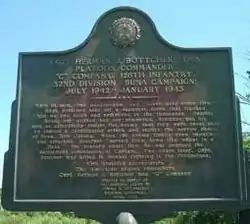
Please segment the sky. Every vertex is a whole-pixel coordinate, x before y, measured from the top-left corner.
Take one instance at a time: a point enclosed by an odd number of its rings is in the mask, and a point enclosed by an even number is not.
[[[248,50],[250,53],[250,17],[249,12],[250,4],[250,0],[212,0],[208,1],[192,0],[185,1],[181,0],[170,1],[134,0],[47,0],[40,1],[28,0],[0,0],[0,47],[2,53],[0,55],[0,75],[1,79],[0,98],[0,182],[1,180],[4,151],[8,150],[8,142],[9,132],[11,103],[14,99],[16,90],[17,68],[18,52],[37,51],[53,51],[70,49],[82,43],[89,34],[95,22],[105,11],[118,6],[132,6],[140,9],[147,13],[153,20],[159,32],[163,38],[172,44],[183,47],[232,47],[233,51],[233,59],[234,73],[240,74],[235,76],[236,91],[244,95],[246,92],[245,80],[239,75],[244,75],[247,70],[250,69],[250,62],[247,57]],[[242,120],[250,123],[250,106],[242,105],[241,112]],[[243,125],[243,131],[250,131],[250,126]]]

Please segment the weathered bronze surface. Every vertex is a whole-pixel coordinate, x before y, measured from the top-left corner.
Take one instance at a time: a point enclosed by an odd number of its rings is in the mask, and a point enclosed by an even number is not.
[[[150,18],[143,12],[134,8],[123,7],[110,10],[99,18],[86,42],[69,51],[20,53],[19,60],[17,94],[12,106],[10,145],[5,155],[3,182],[3,206],[10,210],[47,210],[74,211],[82,215],[102,220],[107,220],[107,215],[114,216],[122,212],[131,212],[141,220],[151,220],[175,210],[214,208],[225,209],[240,209],[247,199],[246,172],[241,142],[240,117],[236,111],[237,107],[234,87],[231,48],[202,48],[196,49],[176,47],[165,41],[159,34]]]

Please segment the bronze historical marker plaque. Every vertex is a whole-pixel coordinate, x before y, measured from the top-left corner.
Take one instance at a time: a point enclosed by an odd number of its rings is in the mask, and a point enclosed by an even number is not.
[[[12,204],[5,198],[5,208],[24,209],[83,210],[87,215],[96,214],[101,211],[111,211],[116,212],[125,211],[150,213],[154,210],[191,208],[208,207],[227,205],[239,205],[244,200],[246,191],[245,187],[241,148],[239,148],[236,121],[236,108],[231,53],[231,48],[186,49],[170,45],[159,35],[150,19],[145,13],[133,8],[122,7],[109,11],[99,19],[89,37],[84,43],[72,50],[57,52],[20,53],[16,102],[13,105],[13,113],[10,148],[5,159],[12,181],[5,175],[4,180],[9,183],[6,195],[12,195]]]

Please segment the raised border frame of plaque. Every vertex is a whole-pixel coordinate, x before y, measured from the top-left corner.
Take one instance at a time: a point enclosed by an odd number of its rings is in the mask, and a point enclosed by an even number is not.
[[[232,91],[230,98],[233,106],[232,111],[232,118],[235,122],[235,135],[238,141],[238,148],[236,149],[238,157],[235,162],[239,165],[239,182],[240,198],[221,198],[195,199],[161,200],[125,201],[125,202],[114,200],[103,203],[99,200],[87,202],[76,200],[71,201],[65,200],[58,200],[54,199],[50,200],[15,200],[16,169],[17,170],[15,159],[18,149],[16,139],[17,128],[19,120],[17,120],[20,106],[19,85],[17,83],[17,91],[16,100],[12,102],[12,107],[9,144],[9,150],[5,153],[4,162],[3,187],[2,198],[3,207],[8,210],[19,211],[73,211],[80,216],[92,218],[106,222],[112,220],[121,212],[130,212],[136,216],[139,221],[148,221],[157,219],[165,216],[173,211],[180,210],[206,209],[237,210],[241,210],[246,206],[246,202],[248,198],[246,178],[247,174],[245,169],[244,154],[242,149],[241,138],[240,118],[239,111],[239,102],[235,100],[232,61],[232,53],[231,48],[183,48],[171,45],[162,38],[158,32],[153,22],[147,14],[135,8],[129,7],[119,7],[110,10],[103,14],[97,21],[88,38],[80,45],[70,50],[55,52],[42,52],[20,53],[19,58],[18,79],[20,79],[21,73],[21,69],[20,65],[23,57],[27,55],[57,55],[68,54],[85,47],[95,34],[101,21],[110,15],[117,14],[119,18],[128,14],[137,14],[145,19],[155,35],[157,41],[161,42],[164,46],[185,52],[185,51],[202,52],[210,51],[217,52],[226,52],[230,60],[231,68],[231,74],[229,75]],[[132,29],[130,38],[126,39],[114,40],[114,44],[123,47],[132,46],[140,37],[139,33],[140,31],[137,25],[132,22]],[[237,114],[233,112],[238,110]],[[118,21],[116,25],[120,23]],[[115,36],[118,34],[112,34]]]

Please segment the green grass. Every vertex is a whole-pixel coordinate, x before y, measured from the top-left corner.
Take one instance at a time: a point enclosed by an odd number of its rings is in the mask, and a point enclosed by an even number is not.
[[[81,219],[76,217],[72,214],[63,214],[59,212],[38,212],[30,213],[32,212],[27,213],[23,212],[11,212],[1,209],[0,214],[0,224],[95,224],[98,222],[91,220],[85,219]],[[227,219],[224,214],[223,217],[219,217],[218,214],[208,213],[201,214],[197,216],[195,213],[189,213],[183,212],[185,213],[177,213],[176,218],[163,219],[155,222],[155,224],[230,224],[235,223],[232,221],[231,214]]]
[[[92,224],[97,223],[91,220],[84,219],[80,219],[72,216],[64,215],[59,212],[55,212],[39,213],[37,212],[33,213],[29,213],[19,212],[21,213],[14,212],[10,212],[2,210],[1,209],[0,216],[0,224]]]
[[[36,212],[32,213],[18,212],[11,212],[1,209],[0,214],[0,224],[95,224],[98,222],[91,220],[78,218],[73,215],[63,215],[62,213],[58,212]],[[156,222],[156,224],[180,224],[183,222],[178,222],[178,220],[174,221],[174,219],[165,219],[160,221]]]

